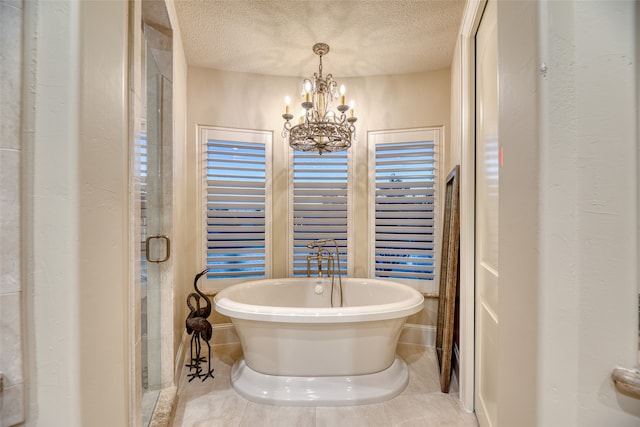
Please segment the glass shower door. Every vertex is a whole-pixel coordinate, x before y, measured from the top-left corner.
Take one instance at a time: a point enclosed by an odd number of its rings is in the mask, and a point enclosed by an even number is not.
[[[172,188],[171,99],[171,83],[158,59],[159,55],[153,48],[154,43],[148,39],[153,36],[153,29],[145,27],[146,52],[145,71],[144,79],[146,87],[142,107],[143,116],[140,143],[140,279],[141,376],[142,400],[142,425],[147,426],[150,420],[161,389],[170,384],[172,369],[167,357],[167,345],[163,347],[167,318],[172,313],[162,316],[170,305],[170,294],[171,284],[170,263],[171,249],[170,245]]]

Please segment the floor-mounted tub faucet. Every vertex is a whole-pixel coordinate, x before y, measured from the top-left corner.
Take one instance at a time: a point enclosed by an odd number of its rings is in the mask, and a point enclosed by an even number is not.
[[[328,249],[324,248],[325,244],[333,241],[333,239],[319,239],[312,242],[306,246],[310,249],[317,249],[316,253],[315,255],[311,254],[307,256],[307,277],[311,277],[311,261],[317,261],[317,267],[318,277],[323,277],[323,262],[326,261],[327,265],[327,275],[332,276],[333,274],[333,257]]]
[[[335,252],[337,263],[337,270],[340,307],[343,307],[343,294],[341,278],[340,256],[337,242],[333,239],[317,239],[308,244],[307,248],[312,249],[317,248],[316,255],[311,254],[307,256],[307,277],[311,277],[311,261],[317,261],[318,269],[318,277],[323,277],[322,265],[325,260],[327,264],[327,274],[331,279],[331,305],[333,308],[333,297],[335,281],[336,271],[334,267],[334,258],[329,249],[323,247],[328,243],[332,243],[335,247]]]

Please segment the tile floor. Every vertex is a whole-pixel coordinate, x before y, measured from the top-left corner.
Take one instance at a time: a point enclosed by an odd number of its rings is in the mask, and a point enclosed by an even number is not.
[[[296,427],[311,426],[350,427],[399,426],[406,427],[421,426],[474,427],[478,425],[475,416],[463,411],[457,393],[445,394],[439,392],[439,381],[434,348],[408,344],[399,344],[397,354],[404,359],[409,368],[410,380],[406,390],[394,399],[376,404],[342,407],[287,407],[264,405],[251,402],[235,393],[230,383],[230,372],[232,364],[242,356],[240,344],[213,345],[212,362],[215,372],[215,379],[187,381],[185,370],[181,376],[173,424],[174,427],[233,426]]]

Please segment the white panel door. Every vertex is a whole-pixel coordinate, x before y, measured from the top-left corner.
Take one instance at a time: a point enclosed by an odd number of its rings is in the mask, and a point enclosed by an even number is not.
[[[475,369],[476,375],[475,392],[476,412],[480,426],[497,426],[498,330],[498,287],[499,265],[498,253],[499,195],[499,169],[500,153],[498,135],[498,91],[496,1],[488,1],[476,37],[476,230],[475,243],[476,299],[475,320],[476,330]]]

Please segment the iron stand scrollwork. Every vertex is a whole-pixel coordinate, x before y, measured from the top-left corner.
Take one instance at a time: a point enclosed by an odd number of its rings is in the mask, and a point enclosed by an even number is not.
[[[212,309],[211,300],[204,293],[200,291],[197,285],[198,280],[210,270],[206,269],[196,275],[194,281],[194,287],[196,292],[190,293],[187,297],[186,302],[190,312],[186,320],[186,327],[187,333],[191,335],[190,350],[190,362],[185,365],[190,371],[187,376],[190,383],[195,377],[204,381],[208,378],[214,378],[213,373],[214,369],[211,368],[211,348],[209,342],[212,337],[212,324],[207,320],[211,313]],[[201,339],[204,339],[208,349],[208,356],[206,359],[201,353],[202,348]],[[206,371],[202,368],[201,363],[207,360],[207,367]],[[201,306],[201,299],[204,300],[204,306]]]

